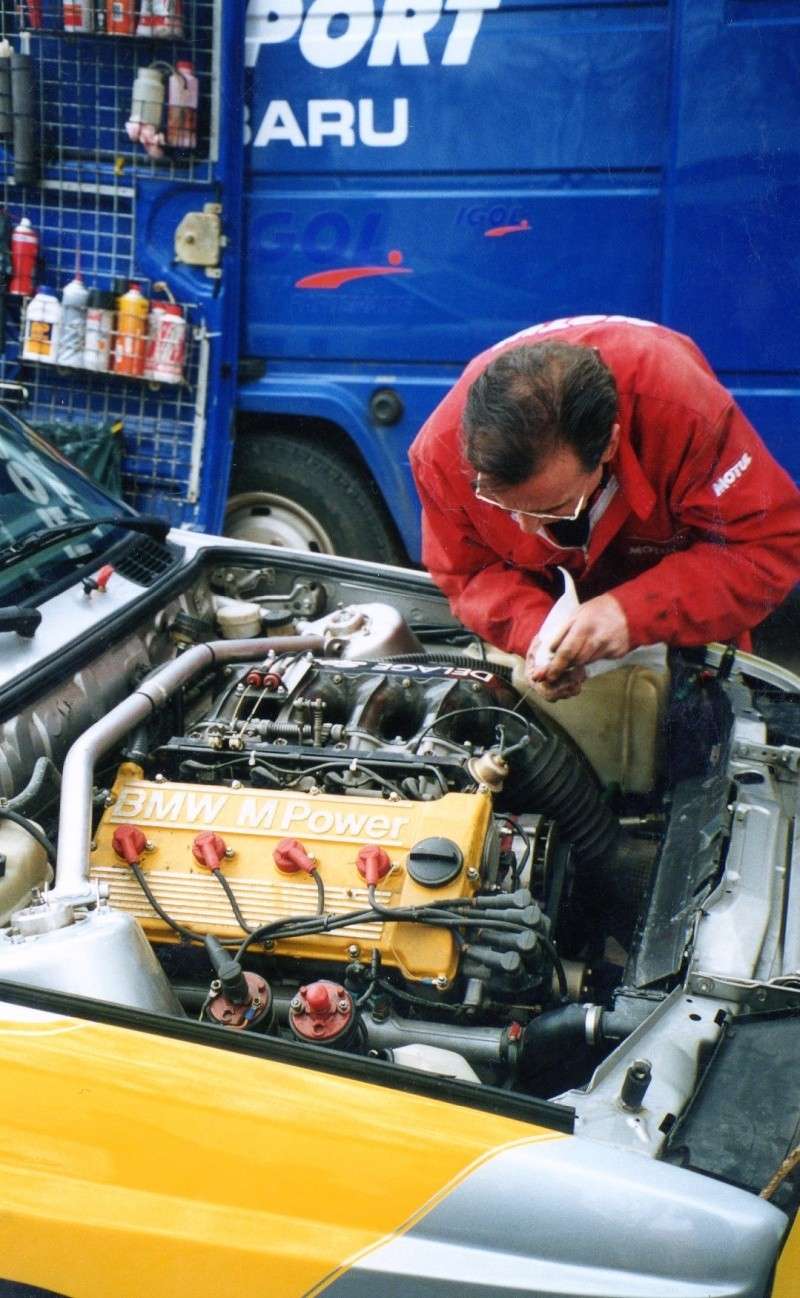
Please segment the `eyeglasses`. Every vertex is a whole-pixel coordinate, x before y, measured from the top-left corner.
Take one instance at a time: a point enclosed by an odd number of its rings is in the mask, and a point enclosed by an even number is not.
[[[537,519],[543,522],[553,522],[576,521],[584,508],[587,497],[586,493],[582,494],[573,512],[556,514],[518,509],[503,505],[481,491],[480,475],[472,484],[473,493],[477,499],[514,516]]]

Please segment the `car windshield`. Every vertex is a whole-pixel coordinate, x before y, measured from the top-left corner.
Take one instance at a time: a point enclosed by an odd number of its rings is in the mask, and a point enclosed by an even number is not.
[[[32,430],[0,407],[0,551],[9,544],[24,542],[34,534],[69,523],[128,513],[135,517],[134,512],[109,496],[71,465]],[[0,566],[0,605],[35,603],[85,565],[105,555],[123,534],[122,530],[106,528],[61,541],[28,558],[12,559]]]

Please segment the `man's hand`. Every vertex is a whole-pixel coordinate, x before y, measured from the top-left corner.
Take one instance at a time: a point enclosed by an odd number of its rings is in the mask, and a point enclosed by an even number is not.
[[[578,694],[586,676],[585,665],[602,658],[621,659],[630,649],[630,639],[626,617],[619,603],[611,594],[603,594],[581,605],[574,617],[549,647],[555,654],[547,666],[535,667],[534,659],[538,638],[531,643],[526,659],[526,675],[537,690],[549,701]]]

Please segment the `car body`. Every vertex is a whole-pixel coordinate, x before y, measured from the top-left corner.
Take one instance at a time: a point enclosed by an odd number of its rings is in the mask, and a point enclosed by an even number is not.
[[[0,414],[0,859],[0,1089],[4,1132],[0,1192],[0,1293],[94,1298],[235,1293],[366,1295],[593,1295],[597,1298],[788,1298],[800,1284],[791,1152],[795,1145],[799,941],[796,818],[800,777],[800,680],[772,664],[716,646],[686,655],[646,653],[594,678],[577,699],[547,708],[526,697],[519,665],[467,633],[423,574],[163,529],[111,500],[8,414]]]

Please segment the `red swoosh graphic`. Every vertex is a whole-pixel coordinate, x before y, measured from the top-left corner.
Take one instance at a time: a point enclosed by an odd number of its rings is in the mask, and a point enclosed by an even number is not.
[[[513,233],[527,231],[531,229],[527,219],[524,219],[518,223],[510,225],[503,225],[487,229],[484,233],[484,237],[501,237]]]
[[[409,268],[388,266],[365,266],[353,268],[342,268],[325,271],[306,276],[295,282],[295,287],[311,289],[335,289],[350,281],[379,276],[409,274],[414,272]]]

